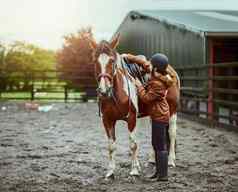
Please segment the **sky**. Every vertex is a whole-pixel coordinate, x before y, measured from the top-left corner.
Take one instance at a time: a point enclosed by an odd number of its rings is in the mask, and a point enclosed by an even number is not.
[[[45,48],[54,49],[58,49],[62,47],[63,41],[63,36],[72,33],[77,32],[81,27],[88,26],[92,26],[95,36],[97,40],[108,39],[112,36],[129,11],[141,9],[227,9],[238,10],[238,0],[168,0],[0,0],[0,42],[11,42],[17,40],[21,40],[39,45]]]

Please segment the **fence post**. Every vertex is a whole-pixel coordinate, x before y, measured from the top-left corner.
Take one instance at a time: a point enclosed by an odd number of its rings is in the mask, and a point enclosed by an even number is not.
[[[68,97],[68,89],[66,84],[64,87],[64,102],[67,103]]]
[[[34,83],[32,83],[31,90],[31,101],[34,101]]]

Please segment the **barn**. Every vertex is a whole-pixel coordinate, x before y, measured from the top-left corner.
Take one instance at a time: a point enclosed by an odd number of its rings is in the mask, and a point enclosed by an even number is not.
[[[238,11],[220,10],[219,11],[213,10],[139,10],[139,11],[130,11],[119,27],[115,34],[120,33],[121,37],[120,44],[118,50],[121,53],[143,54],[149,59],[154,52],[160,52],[166,54],[169,58],[171,65],[176,69],[180,76],[182,84],[181,111],[206,122],[208,122],[212,125],[220,125],[229,127],[238,128],[238,60]]]

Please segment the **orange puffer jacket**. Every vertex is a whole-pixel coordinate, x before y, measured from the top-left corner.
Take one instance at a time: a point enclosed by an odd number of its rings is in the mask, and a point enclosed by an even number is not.
[[[176,73],[173,68],[169,65],[166,71],[168,75],[163,75],[156,73],[159,75],[153,76],[152,76],[148,83],[148,84],[145,89],[142,85],[138,88],[138,92],[140,99],[140,105],[141,105],[145,104],[142,106],[143,112],[141,113],[149,114],[153,120],[164,122],[169,122],[170,112],[176,111],[176,107],[175,106],[175,110],[173,106],[169,106],[166,97],[167,92],[170,87],[175,84],[177,80]],[[136,63],[142,67],[145,73],[150,73],[152,69],[151,67],[151,63],[149,61],[141,59],[140,57],[132,55],[133,54],[126,54],[128,55],[123,55],[132,63]]]
[[[158,75],[160,76],[152,76],[152,77],[149,81],[147,87],[145,88],[142,86],[138,87],[138,94],[140,99],[146,106],[147,112],[150,116],[152,120],[169,123],[170,113],[170,112],[168,103],[166,99],[167,90],[173,83],[172,79],[170,77],[166,76]]]

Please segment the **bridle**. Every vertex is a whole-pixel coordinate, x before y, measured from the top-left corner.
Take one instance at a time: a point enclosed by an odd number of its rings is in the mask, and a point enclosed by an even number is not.
[[[117,53],[116,58],[112,63],[112,75],[111,75],[108,73],[100,73],[97,77],[97,79],[98,85],[102,77],[103,78],[108,78],[111,83],[111,87],[109,91],[109,93],[111,97],[107,97],[110,98],[114,101],[117,108],[120,113],[122,114],[122,111],[120,109],[120,105],[119,107],[118,101],[115,95],[114,88],[114,86],[113,79],[116,74],[116,70],[118,69],[117,62],[118,57],[120,57]],[[101,103],[99,98],[98,102],[99,110],[99,116],[101,116]],[[127,77],[126,77],[128,87],[128,91],[129,95],[130,98],[130,94],[129,81]],[[128,109],[130,108],[131,102],[129,97],[128,103]],[[129,109],[128,112],[125,118],[128,118],[129,114]],[[124,65],[123,63],[122,66],[125,71]],[[99,88],[98,86],[97,91]],[[120,62],[122,62],[121,60]]]
[[[113,59],[112,66],[112,75],[108,73],[104,72],[105,73],[100,73],[97,77],[97,81],[98,87],[99,85],[99,81],[100,83],[101,78],[106,78],[111,82],[111,86],[109,91],[110,91],[109,93],[112,97],[113,93],[113,86],[114,88],[113,83],[114,85],[113,80],[114,76],[116,73],[117,66],[116,62],[117,60],[117,56],[116,54],[116,59]],[[98,88],[97,86],[97,90],[99,90],[99,87]],[[95,71],[96,73],[96,70]]]
[[[101,78],[108,78],[111,82],[113,78],[109,73],[100,73],[97,77],[97,82],[100,82]]]

